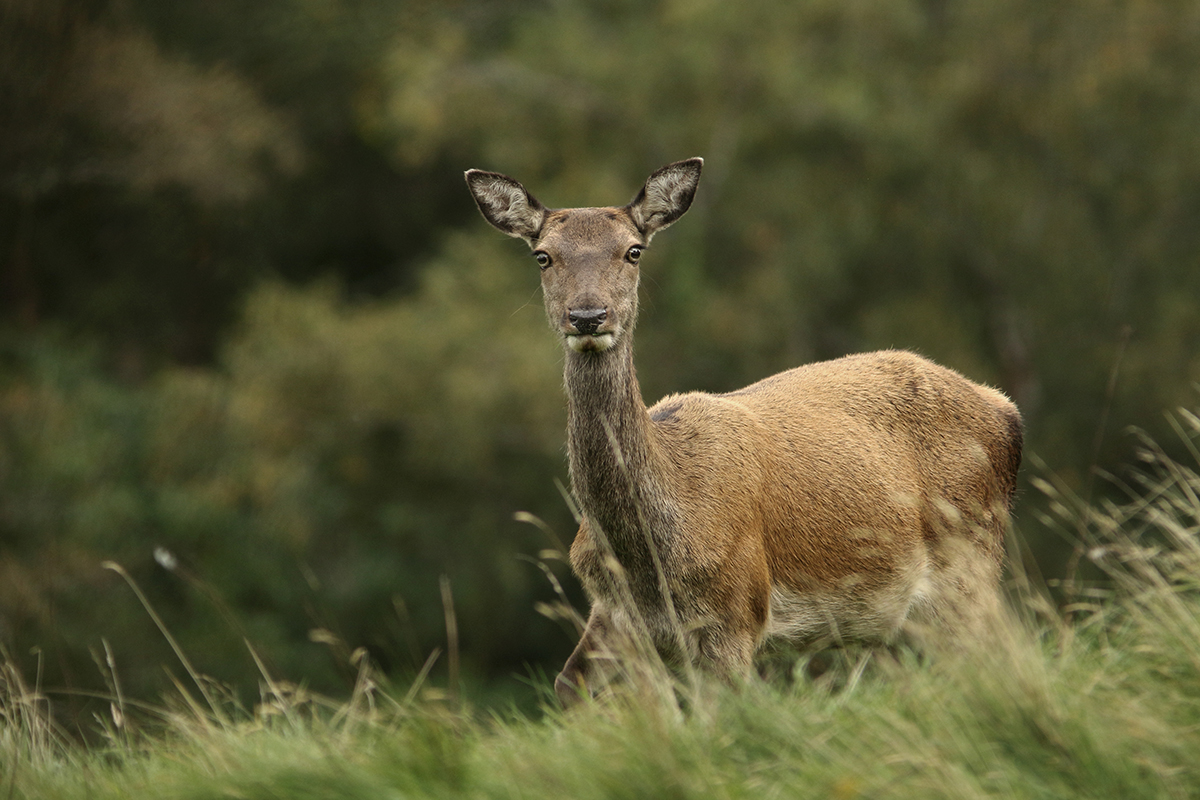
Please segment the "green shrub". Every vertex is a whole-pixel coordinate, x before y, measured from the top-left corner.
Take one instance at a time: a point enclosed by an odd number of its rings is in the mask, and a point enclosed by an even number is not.
[[[555,595],[550,584],[529,557],[554,544],[533,527],[513,521],[514,511],[533,511],[569,541],[571,520],[554,481],[564,473],[561,440],[565,422],[556,353],[539,304],[529,298],[534,279],[485,236],[452,238],[416,294],[395,300],[352,305],[330,283],[299,289],[267,283],[252,295],[218,370],[175,368],[133,387],[106,376],[94,359],[49,340],[10,346],[0,408],[3,571],[0,587],[0,627],[18,657],[35,646],[50,654],[46,681],[84,687],[94,682],[90,654],[109,640],[122,678],[141,692],[162,682],[160,665],[174,661],[129,589],[99,566],[108,559],[126,566],[203,672],[249,687],[258,675],[242,641],[249,638],[279,674],[301,675],[326,691],[355,674],[346,657],[362,645],[389,670],[413,674],[434,649],[448,646],[440,576],[449,576],[464,672],[484,676],[524,671],[525,661],[559,658],[571,640],[532,609]]]

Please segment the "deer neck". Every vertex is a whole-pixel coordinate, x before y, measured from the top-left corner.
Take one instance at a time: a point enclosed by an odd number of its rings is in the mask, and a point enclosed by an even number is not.
[[[627,336],[611,350],[600,353],[578,353],[567,350],[565,381],[568,400],[568,445],[572,487],[584,515],[592,527],[598,525],[620,561],[628,563],[645,555],[648,532],[656,539],[667,534],[661,477],[656,470],[656,449],[652,424],[643,401],[633,364],[631,338]]]

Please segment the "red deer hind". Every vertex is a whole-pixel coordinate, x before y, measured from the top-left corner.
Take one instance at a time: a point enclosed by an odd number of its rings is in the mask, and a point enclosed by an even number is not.
[[[549,323],[564,343],[570,477],[583,519],[569,555],[592,605],[585,632],[556,681],[556,693],[566,706],[597,689],[612,671],[609,653],[641,632],[668,662],[698,666],[730,680],[751,674],[754,653],[766,639],[779,636],[810,648],[850,641],[887,642],[913,628],[961,642],[982,634],[998,605],[1003,544],[1022,448],[1022,419],[1006,396],[907,351],[859,354],[790,369],[728,394],[688,393],[668,396],[647,410],[633,367],[633,331],[637,313],[640,261],[653,236],[683,216],[693,200],[704,162],[695,158],[667,165],[651,175],[631,203],[622,207],[547,209],[517,181],[498,173],[469,170],[465,179],[485,220],[506,234],[526,240],[539,267]]]

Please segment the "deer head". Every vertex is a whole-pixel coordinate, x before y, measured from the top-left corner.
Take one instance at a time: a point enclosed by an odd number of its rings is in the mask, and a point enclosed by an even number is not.
[[[563,337],[564,345],[574,352],[606,352],[631,335],[636,319],[640,259],[654,235],[681,217],[689,209],[699,181],[703,160],[694,158],[666,165],[651,175],[631,202],[622,207],[547,209],[516,180],[498,173],[470,170],[464,174],[472,195],[486,220],[505,234],[526,240],[540,269],[546,309],[551,327]]]

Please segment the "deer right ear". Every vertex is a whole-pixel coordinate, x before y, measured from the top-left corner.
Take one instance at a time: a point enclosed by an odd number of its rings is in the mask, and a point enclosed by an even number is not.
[[[466,182],[481,213],[488,222],[502,232],[510,236],[526,240],[531,246],[540,232],[545,216],[545,208],[520,183],[503,174],[472,169],[465,172]]]
[[[653,173],[627,208],[635,224],[643,233],[648,241],[656,232],[665,228],[681,217],[690,207],[698,185],[704,160],[698,157],[670,164]]]

